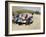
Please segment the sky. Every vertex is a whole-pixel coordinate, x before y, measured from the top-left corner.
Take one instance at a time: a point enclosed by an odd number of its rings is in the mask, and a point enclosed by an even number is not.
[[[30,7],[18,6],[14,6],[12,7],[13,11],[24,9],[36,11],[39,11],[40,13],[41,9],[40,7]]]

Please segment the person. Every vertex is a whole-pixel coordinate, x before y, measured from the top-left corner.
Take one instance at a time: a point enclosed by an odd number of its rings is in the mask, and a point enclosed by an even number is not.
[[[25,20],[26,20],[28,16],[26,13]]]
[[[18,13],[15,17],[15,22],[18,22],[19,18],[19,14]]]
[[[25,14],[22,14],[21,17],[24,21],[25,19]]]

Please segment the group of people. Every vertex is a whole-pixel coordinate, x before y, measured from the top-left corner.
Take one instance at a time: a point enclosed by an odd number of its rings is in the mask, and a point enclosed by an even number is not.
[[[14,18],[13,21],[17,23],[24,23],[28,23],[28,24],[32,22],[32,19],[33,15],[31,14],[18,14],[13,17]],[[25,21],[26,21],[27,22],[25,22]]]

